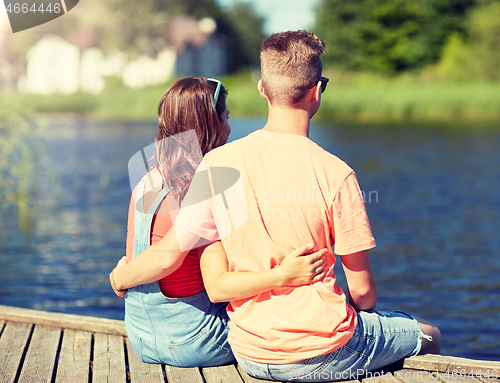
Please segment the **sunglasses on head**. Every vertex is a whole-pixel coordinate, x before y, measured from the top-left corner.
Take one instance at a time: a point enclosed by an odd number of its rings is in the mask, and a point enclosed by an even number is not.
[[[221,81],[211,78],[207,78],[208,81],[211,81],[217,83],[217,86],[214,95],[214,105],[217,105],[217,103],[219,96],[222,85]]]
[[[322,77],[318,80],[317,80],[310,85],[309,88],[313,88],[317,83],[321,81],[321,87],[320,89],[323,94],[326,89],[328,81],[329,83],[329,78],[323,77]]]

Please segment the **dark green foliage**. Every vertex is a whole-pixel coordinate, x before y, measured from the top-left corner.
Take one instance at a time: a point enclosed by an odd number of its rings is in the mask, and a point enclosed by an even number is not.
[[[230,60],[237,60],[237,65],[232,65],[235,67],[248,66],[259,67],[259,61],[260,49],[262,42],[266,37],[263,31],[263,27],[264,19],[256,15],[252,7],[247,3],[238,3],[228,12],[227,16],[235,30],[237,39],[235,39],[240,46],[243,56],[231,58]]]
[[[477,79],[488,80],[500,80],[500,2],[483,2],[483,5],[474,8],[470,13],[468,19],[467,36],[457,34],[453,34],[448,38],[443,50],[441,60],[438,66],[438,74],[443,78],[455,80]]]
[[[346,70],[369,70],[389,74],[406,70],[419,69],[438,60],[445,40],[454,30],[464,34],[466,30],[466,14],[468,9],[475,4],[473,0],[322,0],[318,6],[315,32],[327,43],[328,53],[324,58],[324,62]]]

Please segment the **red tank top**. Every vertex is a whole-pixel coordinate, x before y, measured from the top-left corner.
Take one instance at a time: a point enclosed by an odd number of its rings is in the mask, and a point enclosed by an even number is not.
[[[181,266],[173,273],[159,281],[159,286],[161,291],[165,296],[175,298],[184,297],[196,294],[204,289],[197,250],[195,249],[189,252],[185,258]],[[172,221],[168,210],[166,201],[164,200],[153,218],[150,236],[150,245],[154,244],[163,238],[172,226]],[[132,261],[133,253],[134,234],[135,190],[130,201],[127,228],[127,237],[126,250],[127,262]],[[170,194],[165,198],[173,198]]]

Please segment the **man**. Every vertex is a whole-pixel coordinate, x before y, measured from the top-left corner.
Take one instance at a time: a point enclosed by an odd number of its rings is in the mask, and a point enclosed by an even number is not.
[[[389,313],[372,312],[376,302],[376,286],[367,250],[375,246],[361,194],[354,172],[343,162],[308,139],[310,120],[318,110],[328,79],[322,77],[322,63],[320,57],[325,48],[324,43],[312,33],[299,31],[274,34],[263,42],[261,56],[261,79],[258,85],[260,94],[268,101],[269,111],[267,123],[261,130],[212,151],[205,156],[204,165],[207,169],[231,166],[240,172],[245,190],[249,218],[243,226],[221,239],[227,258],[217,248],[218,244],[209,245],[203,253],[201,263],[205,287],[213,301],[228,299],[227,291],[237,287],[236,279],[224,280],[224,271],[261,271],[271,269],[292,249],[306,243],[314,243],[314,249],[328,248],[328,274],[322,281],[299,287],[280,287],[248,298],[231,301],[228,307],[230,322],[229,342],[241,366],[250,374],[260,378],[282,380],[330,381],[351,378],[345,372],[373,370],[419,352],[439,352],[439,329],[423,320],[420,325],[409,315],[401,312]],[[227,222],[226,215],[215,206],[206,203],[190,214],[180,214],[175,226],[202,237],[213,239]],[[349,305],[343,292],[335,283],[333,268],[335,261],[332,245],[342,261],[348,285]]]
[[[322,77],[322,63],[320,57],[325,48],[323,41],[313,34],[305,31],[276,33],[263,42],[261,56],[261,79],[258,84],[259,92],[268,102],[269,111],[267,123],[261,130],[211,151],[205,157],[199,174],[214,174],[215,169],[231,168],[238,171],[244,192],[242,210],[231,190],[225,192],[224,203],[214,203],[214,198],[182,208],[175,222],[176,234],[170,233],[161,241],[139,255],[127,268],[116,268],[115,281],[119,289],[155,280],[173,270],[182,262],[181,250],[190,249],[200,237],[207,240],[222,239],[205,247],[200,261],[206,290],[213,301],[229,300],[228,311],[230,319],[229,342],[241,366],[251,375],[265,379],[307,381],[330,381],[357,378],[351,374],[383,367],[404,357],[420,353],[439,352],[440,333],[430,322],[415,319],[404,312],[375,312],[376,286],[367,251],[375,246],[360,190],[354,172],[343,162],[308,139],[310,120],[318,110],[328,79]],[[242,281],[241,274],[256,274],[274,269],[291,250],[310,243],[315,251],[327,247],[327,274],[321,280],[299,287],[279,286],[262,293],[257,286]],[[336,285],[333,270],[336,255],[340,256],[347,279],[349,303],[343,291]],[[196,174],[185,199],[200,201],[207,192],[196,182]],[[249,214],[243,225],[238,213],[243,210]],[[246,298],[241,299],[243,288]]]

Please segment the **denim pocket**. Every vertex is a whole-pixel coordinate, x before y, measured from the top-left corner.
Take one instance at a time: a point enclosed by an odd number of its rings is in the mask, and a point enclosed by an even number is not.
[[[222,365],[234,361],[234,358],[232,352],[227,343],[226,338],[218,340],[224,342],[220,345],[218,341],[214,336],[207,328],[203,328],[197,333],[188,339],[180,343],[170,343],[168,347],[169,347],[172,356],[180,366],[186,366],[190,365],[202,367],[207,366]]]
[[[141,337],[136,334],[132,331],[128,331],[130,332],[127,332],[128,338],[133,349],[135,354],[140,361],[145,362],[143,356],[143,352],[142,341]]]

